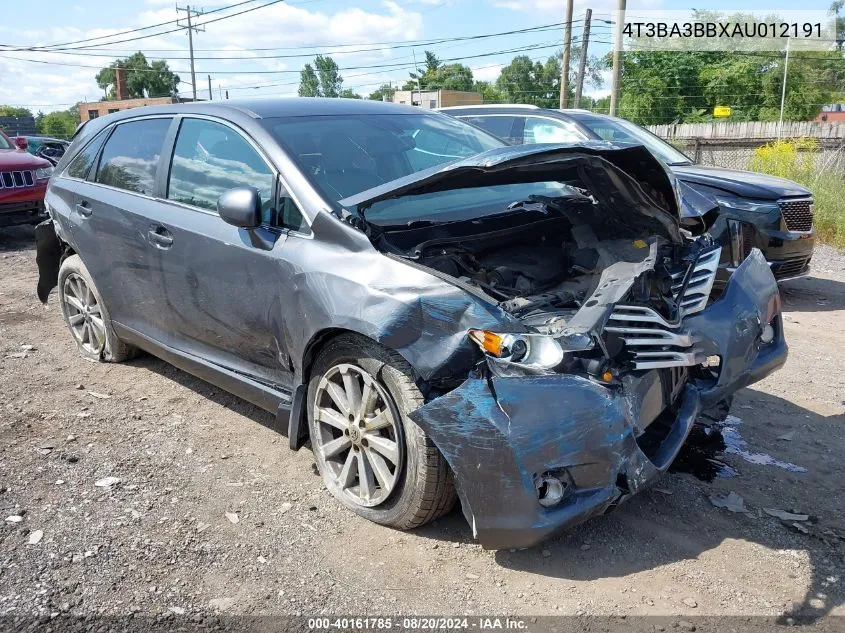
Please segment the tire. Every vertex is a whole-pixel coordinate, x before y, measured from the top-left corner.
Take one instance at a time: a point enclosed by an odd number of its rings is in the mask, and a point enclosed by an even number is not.
[[[108,311],[86,267],[78,255],[72,255],[64,260],[60,266],[58,278],[58,294],[63,317],[81,355],[90,360],[109,362],[121,362],[136,356],[137,349],[121,341],[114,332]]]
[[[448,512],[454,505],[456,497],[452,474],[443,456],[421,428],[408,418],[408,413],[422,405],[424,400],[413,379],[413,369],[399,354],[363,337],[355,335],[342,335],[328,342],[315,359],[308,388],[307,409],[311,444],[318,470],[331,494],[347,508],[370,521],[404,530],[416,528]],[[368,392],[373,399],[372,412],[353,420],[344,418],[328,383],[347,385],[346,380],[355,380],[363,394],[358,400],[364,400]],[[393,465],[382,444],[390,445],[391,438],[397,443],[399,463]],[[364,476],[373,494],[363,494],[360,472],[362,458],[369,466],[369,474]],[[329,442],[340,443],[345,436],[351,447],[332,456]],[[351,484],[344,471],[350,458],[354,462],[348,470],[353,473]],[[334,415],[331,424],[326,423],[327,409]],[[368,390],[365,372],[375,382]],[[345,431],[334,425],[341,421],[349,425]],[[390,426],[381,428],[390,413]],[[377,467],[379,458],[389,471]],[[357,423],[363,430],[359,432],[354,428]],[[315,411],[320,411],[320,422],[315,415]]]

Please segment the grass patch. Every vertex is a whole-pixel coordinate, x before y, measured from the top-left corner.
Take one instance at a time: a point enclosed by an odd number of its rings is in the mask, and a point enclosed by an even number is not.
[[[841,247],[845,247],[845,176],[839,171],[834,159],[826,159],[820,155],[820,148],[814,138],[804,139],[781,140],[770,143],[755,149],[749,165],[749,169],[795,181],[813,191],[815,203],[814,223],[818,240]]]

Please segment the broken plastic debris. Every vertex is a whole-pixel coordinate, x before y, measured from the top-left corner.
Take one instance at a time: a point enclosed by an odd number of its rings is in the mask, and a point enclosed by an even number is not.
[[[743,497],[732,491],[726,494],[716,493],[710,496],[711,503],[716,507],[720,507],[732,512],[750,514],[749,510],[744,504]]]
[[[768,508],[763,508],[763,510],[766,514],[784,521],[806,521],[809,519],[809,515],[805,514],[798,514],[778,509]]]

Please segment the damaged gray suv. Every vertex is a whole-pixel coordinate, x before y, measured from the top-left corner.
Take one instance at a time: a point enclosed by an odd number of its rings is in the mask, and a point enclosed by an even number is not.
[[[508,146],[465,123],[419,109],[367,101],[294,99],[188,104],[136,109],[92,120],[81,129],[52,177],[46,198],[50,219],[37,228],[40,299],[57,286],[61,312],[83,356],[117,363],[142,349],[274,413],[293,450],[309,443],[326,487],[342,505],[373,521],[405,530],[443,515],[458,499],[475,536],[488,548],[528,546],[563,528],[610,510],[648,484],[672,463],[698,415],[782,366],[786,356],[777,286],[763,257],[756,249],[738,266],[717,300],[710,295],[721,247],[706,235],[693,239],[678,227],[679,202],[672,176],[643,147],[605,144]]]

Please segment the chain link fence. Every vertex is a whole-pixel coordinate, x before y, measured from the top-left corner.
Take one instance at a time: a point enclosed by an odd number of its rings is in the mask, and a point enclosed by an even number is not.
[[[692,138],[666,138],[671,144],[691,158],[697,164],[741,170],[753,169],[755,150],[778,139]],[[833,171],[845,175],[845,139],[816,139],[812,149],[798,149],[807,156],[812,156],[813,167],[820,171]]]

